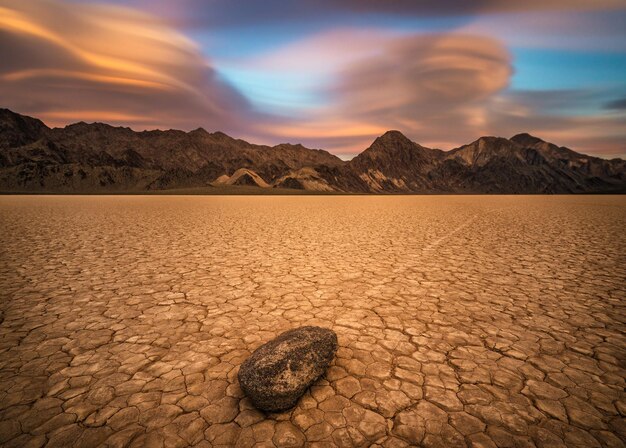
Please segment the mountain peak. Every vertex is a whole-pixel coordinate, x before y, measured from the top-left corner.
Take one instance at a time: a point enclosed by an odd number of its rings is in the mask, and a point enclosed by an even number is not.
[[[88,123],[84,121],[81,121],[66,125],[64,129],[71,130],[79,132],[90,131],[101,131],[107,132],[113,130],[130,130],[130,128],[119,126],[114,126],[107,123],[99,122],[94,122]]]
[[[7,126],[9,123],[13,125],[20,124],[27,124],[32,127],[35,127],[43,129],[48,127],[39,119],[17,113],[5,108],[0,108],[0,122]]]
[[[528,133],[520,133],[510,138],[510,140],[518,144],[523,145],[533,145],[539,143],[544,143],[545,141]]]
[[[480,137],[476,140],[468,145],[466,146],[478,144],[489,145],[501,143],[499,144],[506,144],[511,142],[505,138],[501,137],[493,136],[483,136],[481,137]]]
[[[210,133],[209,135],[218,140],[234,140],[233,138],[226,134],[220,131],[215,131],[217,132]]]
[[[407,188],[406,182],[414,182],[416,186],[422,182],[417,179],[434,164],[439,154],[412,141],[399,131],[391,130],[386,132],[375,140],[370,147],[350,161],[349,165],[360,174],[359,178],[369,184],[371,188],[382,190],[389,188],[393,191],[400,190]],[[376,174],[371,177],[370,172],[382,173],[380,175]]]
[[[397,130],[388,130],[382,135],[375,140],[388,141],[402,141],[414,143],[409,139],[401,132]]]
[[[31,143],[41,138],[49,129],[41,120],[16,113],[8,109],[0,108],[0,147],[15,147]]]
[[[370,147],[364,152],[385,152],[403,150],[410,150],[420,146],[412,141],[399,131],[395,130],[389,130],[382,135],[376,138]]]
[[[199,127],[191,131],[189,131],[189,134],[194,135],[209,135],[209,133],[203,128],[201,127]]]

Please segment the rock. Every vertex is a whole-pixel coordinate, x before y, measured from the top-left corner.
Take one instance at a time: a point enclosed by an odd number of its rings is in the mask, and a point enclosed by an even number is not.
[[[305,326],[285,332],[269,342],[256,349],[252,355],[242,363],[238,376],[241,388],[252,401],[257,408],[267,411],[277,411],[287,409],[294,406],[299,398],[325,371],[333,359],[338,346],[336,334],[332,330],[311,326]]]

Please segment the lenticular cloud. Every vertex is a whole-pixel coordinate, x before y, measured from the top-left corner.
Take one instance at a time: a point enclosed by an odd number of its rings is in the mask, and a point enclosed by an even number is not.
[[[0,69],[0,93],[4,105],[40,116],[52,124],[80,120],[117,122],[141,127],[176,126],[186,127],[194,123],[213,123],[218,128],[226,128],[235,110],[245,107],[245,103],[233,89],[216,79],[215,73],[192,42],[160,20],[132,9],[106,5],[70,4],[60,0],[38,0],[23,2],[0,1],[0,32],[3,44],[0,48],[0,59],[4,61]]]

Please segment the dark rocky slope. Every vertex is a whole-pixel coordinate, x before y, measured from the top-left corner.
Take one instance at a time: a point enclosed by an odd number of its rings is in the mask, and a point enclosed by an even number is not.
[[[136,132],[128,128],[115,127],[100,123],[78,123],[61,128],[50,128],[37,119],[17,114],[7,109],[0,109],[0,190],[6,192],[53,192],[78,193],[135,192],[193,187],[217,188],[241,184],[264,188],[279,187],[328,192],[371,193],[565,193],[626,192],[626,161],[619,159],[607,160],[580,154],[567,148],[557,146],[527,134],[519,134],[510,139],[483,137],[472,143],[447,152],[424,147],[411,141],[398,131],[390,131],[375,140],[371,146],[347,163],[325,151],[308,149],[300,145],[283,144],[271,147],[251,144],[219,132],[209,133],[202,129],[186,132],[176,130]]]
[[[474,142],[447,152],[424,147],[411,141],[397,131],[390,131],[375,140],[372,146],[356,157],[349,164],[350,170],[366,182],[371,191],[391,192],[436,193],[552,194],[561,193],[626,192],[626,162],[621,159],[606,160],[577,153],[567,148],[557,146],[527,134],[519,134],[510,139],[494,137],[482,137]]]

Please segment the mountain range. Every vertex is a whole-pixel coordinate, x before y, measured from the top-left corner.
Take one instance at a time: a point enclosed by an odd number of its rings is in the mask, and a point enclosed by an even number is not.
[[[100,123],[77,123],[61,128],[49,128],[40,120],[0,108],[0,191],[7,193],[105,193],[185,191],[194,188],[206,193],[225,191],[363,193],[466,194],[555,194],[578,193],[626,193],[626,161],[619,159],[610,160],[584,155],[527,134],[519,134],[509,139],[497,137],[482,137],[471,143],[449,151],[427,148],[410,140],[398,131],[389,131],[374,140],[371,146],[348,162],[326,151],[290,144],[273,146],[255,145],[219,132],[210,133],[201,128],[188,132],[173,130],[134,131],[126,127],[116,127]]]

